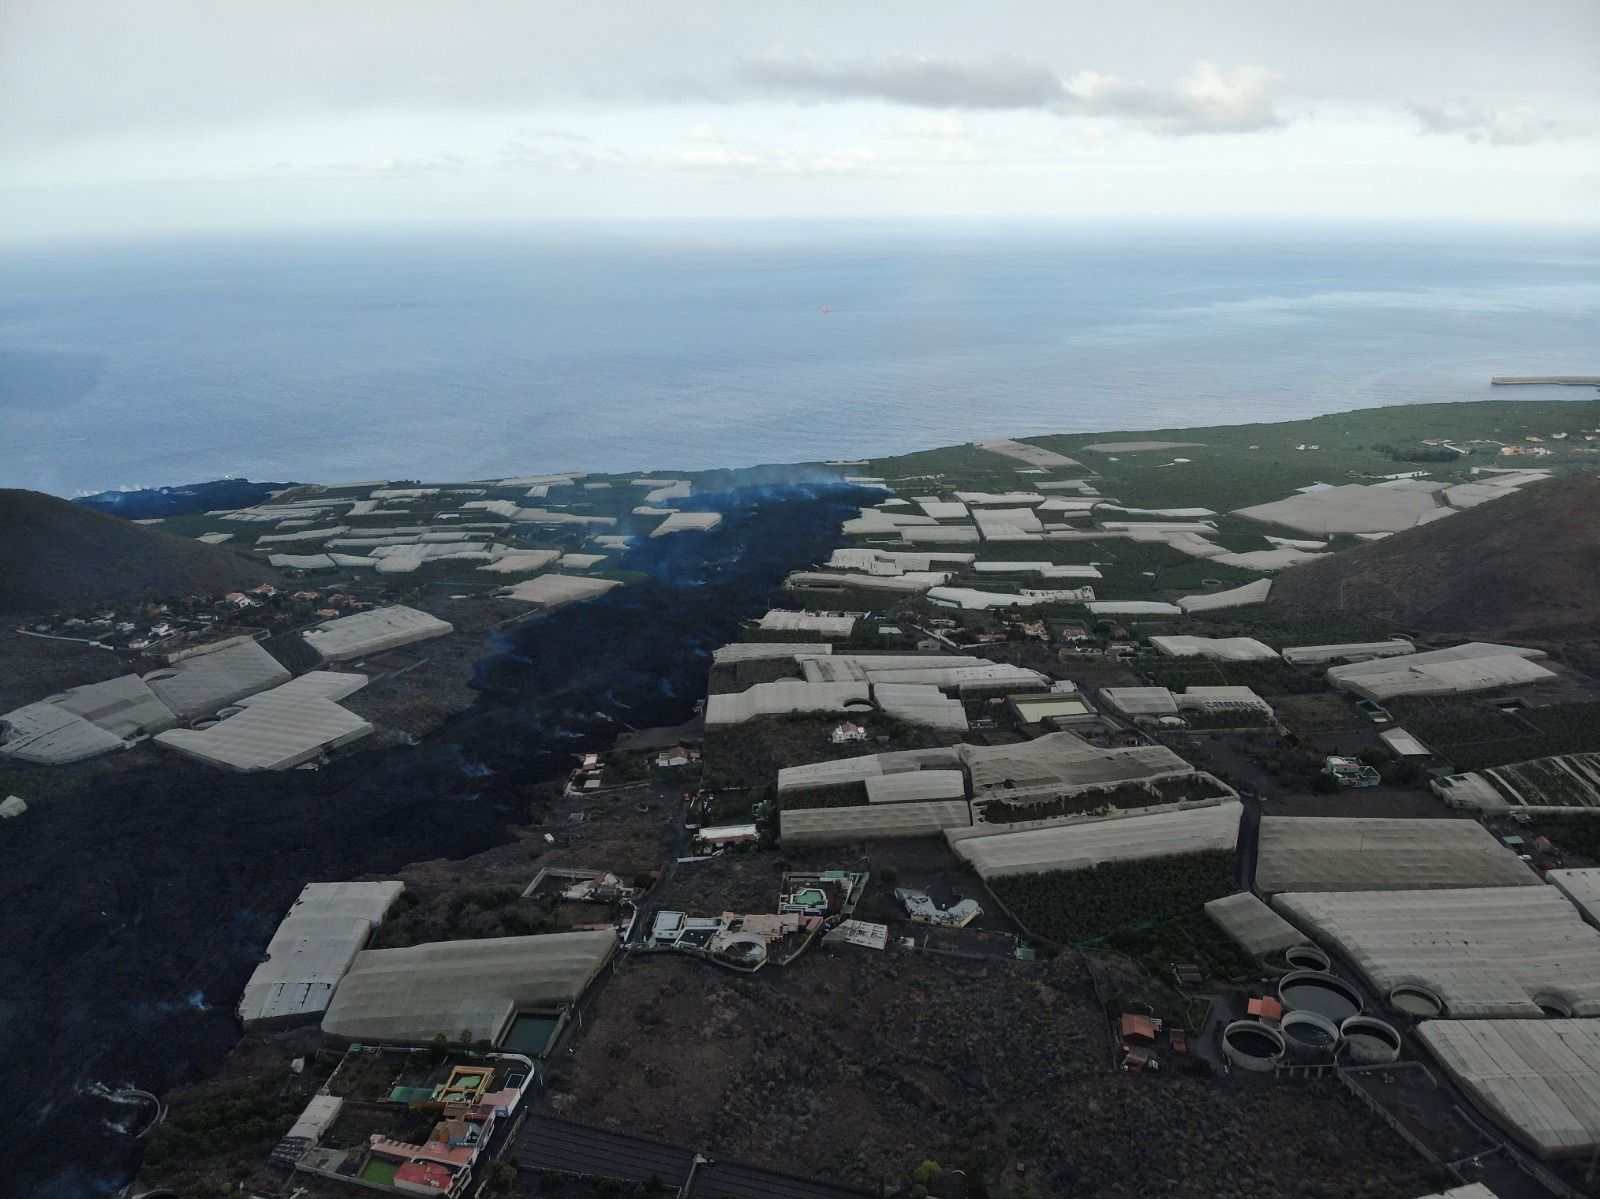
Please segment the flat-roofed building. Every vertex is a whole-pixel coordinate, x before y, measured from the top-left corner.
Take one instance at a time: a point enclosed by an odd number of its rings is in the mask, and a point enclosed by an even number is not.
[[[308,883],[288,911],[268,945],[263,961],[256,967],[237,1005],[237,1013],[246,1030],[266,1025],[318,1019],[327,1006],[338,983],[405,887],[399,881]]]

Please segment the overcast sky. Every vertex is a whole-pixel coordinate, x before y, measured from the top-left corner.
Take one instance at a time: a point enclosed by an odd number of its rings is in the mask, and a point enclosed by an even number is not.
[[[1336,218],[1594,223],[1600,215],[1600,5],[1594,0],[1174,0],[1163,2],[811,0],[807,3],[503,0],[0,0],[0,237],[24,238],[425,220],[824,216]]]

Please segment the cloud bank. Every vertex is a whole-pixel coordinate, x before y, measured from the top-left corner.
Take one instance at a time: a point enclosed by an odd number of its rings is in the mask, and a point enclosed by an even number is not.
[[[1176,136],[1215,133],[1244,133],[1277,128],[1286,123],[1274,105],[1271,90],[1280,77],[1262,66],[1247,65],[1225,70],[1202,60],[1190,75],[1167,86],[1084,70],[1065,79],[1043,64],[1011,55],[972,61],[937,56],[892,53],[873,58],[825,61],[813,58],[769,55],[743,60],[737,74],[745,85],[802,103],[825,103],[867,100],[940,110],[1043,111],[1062,117],[1088,117],[1125,121],[1157,133]]]

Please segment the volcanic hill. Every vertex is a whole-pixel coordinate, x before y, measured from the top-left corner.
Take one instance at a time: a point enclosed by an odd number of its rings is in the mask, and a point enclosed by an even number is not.
[[[1273,584],[1269,602],[1277,606],[1360,614],[1392,623],[1397,630],[1531,645],[1557,652],[1591,674],[1600,668],[1600,475],[1580,474],[1533,485],[1507,497],[1283,572]]]
[[[266,581],[281,581],[270,567],[223,548],[207,545],[34,491],[0,488],[0,526],[8,531],[0,546],[0,616],[11,617],[74,611],[94,604],[193,594],[217,594]]]

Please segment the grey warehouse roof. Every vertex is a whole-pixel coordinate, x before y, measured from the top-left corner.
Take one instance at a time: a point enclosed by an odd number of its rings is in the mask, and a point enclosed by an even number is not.
[[[341,978],[404,888],[400,881],[370,882],[308,883],[287,913],[268,945],[264,960],[256,967],[236,1008],[244,1027],[314,1015],[324,1010]]]
[[[1262,893],[1334,891],[1386,891],[1476,887],[1540,886],[1540,879],[1485,828],[1469,820],[1431,819],[1262,817],[1256,883]]]
[[[466,1032],[471,1040],[499,1040],[518,1010],[550,1010],[574,1003],[616,949],[617,939],[611,930],[598,930],[518,937],[430,943],[407,948],[362,951],[338,988],[321,1026],[326,1034],[343,1039],[426,1043],[439,1033],[453,1039]]]

